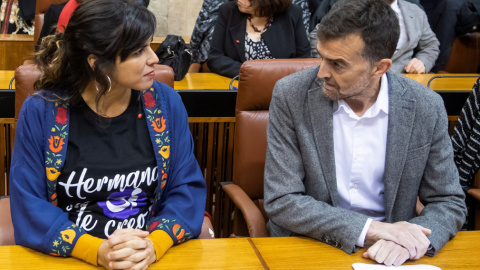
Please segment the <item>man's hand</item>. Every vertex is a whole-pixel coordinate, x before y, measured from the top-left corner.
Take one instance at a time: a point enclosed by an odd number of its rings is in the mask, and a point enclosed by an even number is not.
[[[392,241],[404,247],[408,250],[410,259],[419,259],[425,254],[430,244],[430,240],[426,236],[431,234],[431,230],[423,227],[419,225],[406,222],[405,221],[393,223],[386,223],[375,221],[372,222],[367,232],[365,243],[375,243],[380,240],[387,240]]]
[[[146,238],[149,234],[148,232],[136,229],[118,229],[109,238],[101,244],[98,254],[98,263],[108,269],[146,269],[151,263],[155,262],[156,256],[154,247],[150,240]]]
[[[399,266],[409,259],[409,253],[407,249],[399,245],[392,241],[379,240],[366,251],[368,252],[363,253],[363,257],[371,259],[379,263],[382,263],[388,266],[394,265],[395,266]]]
[[[406,72],[407,73],[420,74],[425,73],[426,69],[424,63],[420,60],[416,58],[412,58],[409,62],[404,68]]]

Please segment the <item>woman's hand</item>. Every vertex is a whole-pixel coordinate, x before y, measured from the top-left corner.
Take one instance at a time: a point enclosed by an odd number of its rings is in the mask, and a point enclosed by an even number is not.
[[[151,263],[155,262],[156,258],[155,250],[151,241],[146,237],[150,234],[148,232],[136,229],[120,229],[115,231],[111,236],[100,245],[98,255],[98,263],[108,269],[146,269]]]

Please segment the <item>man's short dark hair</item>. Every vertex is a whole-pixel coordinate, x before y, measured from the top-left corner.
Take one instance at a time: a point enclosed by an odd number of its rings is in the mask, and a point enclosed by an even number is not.
[[[396,14],[387,3],[381,0],[342,0],[337,2],[321,21],[318,31],[318,37],[319,41],[326,41],[334,39],[343,38],[351,34],[359,33],[365,45],[362,54],[363,57],[373,63],[386,58],[391,58],[395,52],[400,32],[399,23]]]
[[[285,12],[290,6],[292,4],[292,0],[249,0],[249,2],[253,5],[258,5],[256,10],[257,16],[264,17],[268,17]]]

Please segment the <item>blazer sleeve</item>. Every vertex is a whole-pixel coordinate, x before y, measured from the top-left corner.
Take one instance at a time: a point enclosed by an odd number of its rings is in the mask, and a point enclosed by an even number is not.
[[[225,54],[225,43],[227,38],[226,34],[228,30],[227,28],[228,16],[227,3],[220,7],[219,14],[213,33],[207,65],[211,71],[220,75],[232,78],[239,75],[240,69],[242,63],[233,59]]]
[[[269,218],[269,228],[271,236],[280,236],[303,235],[316,239],[341,249],[350,254],[357,251],[356,243],[369,217],[352,211],[334,207],[325,201],[318,200],[308,194],[304,181],[306,170],[315,169],[321,170],[321,168],[307,168],[303,162],[297,132],[299,132],[293,122],[293,118],[288,102],[292,97],[282,94],[288,89],[301,82],[287,82],[281,79],[275,86],[269,112],[269,121],[267,129],[267,149],[265,165],[264,190],[264,206]]]
[[[448,118],[441,98],[437,97],[429,107],[437,111],[432,115],[436,115],[435,125],[432,135],[432,139],[430,145],[430,149],[418,195],[420,200],[425,206],[419,216],[412,219],[408,222],[418,224],[433,231],[428,237],[432,245],[433,249],[427,251],[427,255],[432,256],[442,248],[448,241],[454,237],[463,224],[466,216],[465,195],[460,186],[458,173],[454,162],[452,144],[448,132]]]
[[[31,248],[35,250],[57,256],[69,256],[78,240],[85,232],[68,219],[68,215],[58,207],[49,202],[47,192],[47,181],[45,162],[45,137],[44,133],[45,121],[45,114],[50,112],[46,110],[45,101],[40,96],[30,96],[24,103],[17,123],[15,141],[10,173],[10,186],[11,212],[16,244]]]
[[[418,15],[420,18],[420,24],[422,27],[422,33],[420,39],[416,48],[415,47],[415,52],[414,57],[420,60],[424,63],[425,67],[425,73],[428,73],[433,67],[439,55],[440,51],[440,44],[435,34],[432,30],[429,24],[426,14],[422,10],[418,9],[419,10]]]
[[[159,207],[154,216],[147,221],[148,228],[151,233],[156,230],[163,230],[170,236],[175,244],[179,244],[192,238],[197,238],[201,231],[202,224],[205,210],[206,198],[206,184],[197,161],[193,153],[193,141],[189,127],[187,113],[179,95],[172,89],[166,85],[162,85],[162,91],[166,92],[168,103],[169,117],[171,125],[170,132],[171,149],[170,158],[171,158],[170,169],[165,189],[161,194],[162,198]],[[159,173],[159,179],[163,175]]]

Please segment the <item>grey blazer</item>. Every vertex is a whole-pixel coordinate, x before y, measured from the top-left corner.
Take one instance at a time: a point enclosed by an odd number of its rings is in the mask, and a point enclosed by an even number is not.
[[[336,207],[338,200],[333,141],[333,102],[325,97],[322,92],[322,81],[317,76],[318,66],[291,75],[278,81],[274,89],[270,109],[270,116],[267,132],[268,143],[265,168],[264,191],[264,207],[270,219],[267,225],[271,236],[305,235],[337,247],[350,254],[357,251],[355,244],[368,218],[362,214]],[[452,146],[447,130],[447,116],[441,97],[433,91],[416,82],[396,73],[388,72],[389,90],[389,114],[385,171],[383,179],[386,222],[407,221],[421,225],[433,231],[429,238],[434,249],[430,251],[430,255],[439,250],[454,236],[463,224],[466,214],[464,195],[459,183],[458,173],[453,160]],[[417,194],[425,207],[420,216],[416,216],[415,210]]]
[[[428,73],[434,65],[440,51],[439,46],[440,44],[435,34],[431,29],[425,12],[415,4],[403,0],[399,0],[398,4],[402,12],[408,37],[408,41],[404,47],[395,52],[392,57],[393,65],[390,70],[400,73],[404,72],[404,68],[412,58],[416,58],[422,61],[425,65],[426,70],[425,73]],[[313,31],[309,34],[311,48],[313,57],[318,58],[319,54],[316,48],[318,40],[317,34],[319,25],[317,25]]]
[[[408,41],[406,45],[395,52],[392,57],[393,65],[390,70],[400,73],[404,71],[404,67],[414,57],[420,60],[424,63],[426,69],[425,73],[428,73],[434,65],[440,51],[439,48],[440,44],[435,34],[431,29],[425,12],[416,5],[407,1],[399,0],[398,3],[404,19]]]

